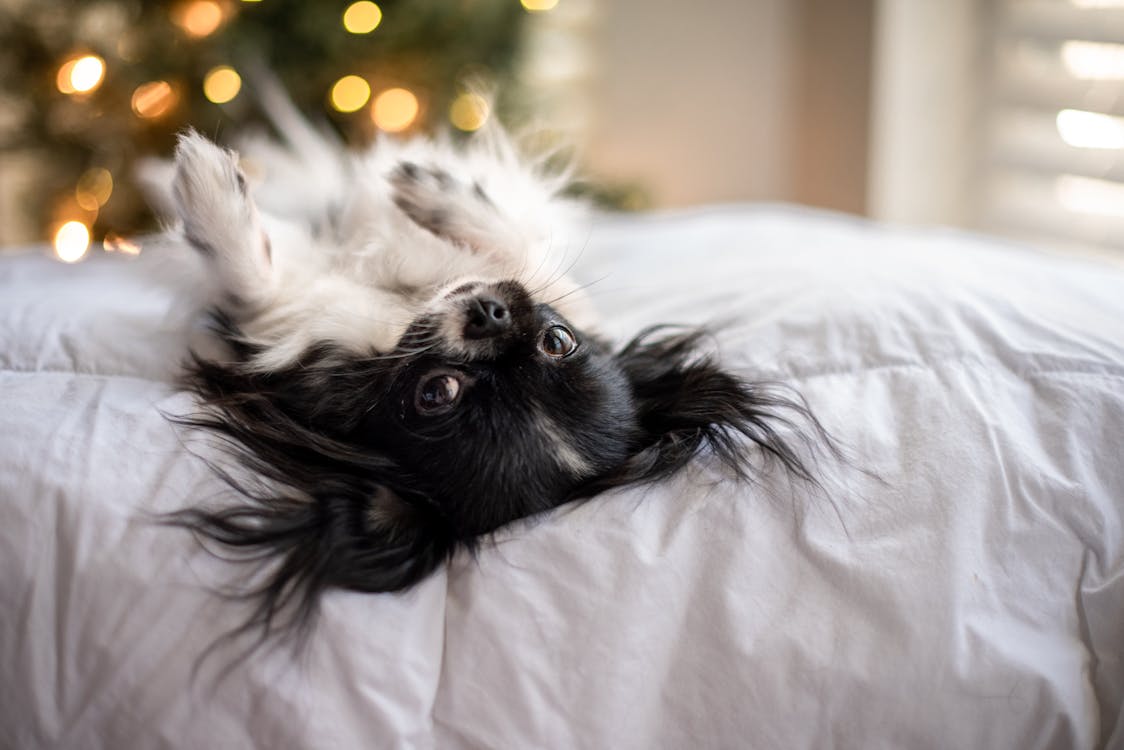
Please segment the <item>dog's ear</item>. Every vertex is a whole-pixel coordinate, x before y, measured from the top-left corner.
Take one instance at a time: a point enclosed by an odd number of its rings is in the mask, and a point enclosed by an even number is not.
[[[616,356],[631,385],[640,431],[630,457],[614,471],[583,488],[583,496],[628,484],[653,482],[675,473],[706,448],[740,478],[754,480],[772,462],[781,464],[792,476],[815,483],[810,466],[819,445],[836,454],[835,444],[798,394],[780,385],[751,382],[722,369],[699,349],[707,333],[700,329],[660,336],[663,327],[641,333]]]
[[[454,538],[437,519],[428,517],[425,508],[407,502],[385,487],[371,487],[360,496],[353,480],[333,482],[328,478],[321,483],[327,494],[317,497],[286,495],[252,495],[242,486],[243,504],[215,510],[187,509],[162,517],[165,523],[190,529],[202,543],[217,542],[224,557],[266,564],[260,579],[247,589],[233,588],[232,596],[254,602],[252,612],[230,636],[256,632],[261,643],[275,635],[296,637],[299,643],[311,632],[322,593],[332,587],[364,592],[390,592],[405,589],[424,578],[453,554]]]
[[[176,212],[181,221],[183,238],[204,256],[219,284],[223,307],[234,312],[244,309],[251,309],[273,291],[274,277],[270,241],[263,228],[245,178],[234,153],[218,146],[190,129],[180,136],[176,150],[172,194]]]
[[[249,617],[228,636],[257,633],[262,643],[275,634],[303,636],[310,632],[321,593],[333,587],[368,592],[398,591],[415,584],[449,558],[458,542],[443,514],[429,499],[406,489],[417,484],[387,456],[363,449],[312,428],[292,414],[274,392],[278,382],[269,375],[195,357],[185,383],[208,407],[194,415],[167,415],[174,424],[217,437],[218,456],[201,457],[238,498],[236,502],[211,509],[193,507],[160,517],[164,523],[187,528],[209,549],[222,556],[262,565],[251,583],[232,588],[232,596],[253,602]]]

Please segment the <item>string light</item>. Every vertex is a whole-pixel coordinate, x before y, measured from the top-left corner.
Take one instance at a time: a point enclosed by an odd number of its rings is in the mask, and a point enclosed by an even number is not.
[[[167,113],[174,107],[177,98],[174,88],[167,81],[154,81],[139,85],[132,95],[131,103],[133,111],[140,117],[148,119],[155,119]]]
[[[406,129],[414,122],[419,110],[419,104],[416,96],[408,90],[403,88],[392,88],[383,92],[375,99],[371,112],[372,118],[377,127],[388,132],[398,132]]]
[[[450,108],[450,120],[454,126],[463,131],[471,132],[479,129],[487,120],[489,113],[488,101],[479,94],[471,93],[462,93],[456,97]]]
[[[223,20],[223,9],[215,0],[192,0],[194,1],[179,6],[173,15],[173,20],[184,32],[193,37],[200,38],[210,35],[220,26]]]
[[[81,208],[87,211],[95,212],[109,200],[113,190],[113,179],[109,171],[99,166],[88,170],[79,178],[75,191],[76,201]]]
[[[346,113],[357,111],[369,100],[371,92],[370,86],[365,79],[355,75],[347,75],[338,80],[333,86],[330,93],[330,101],[333,107],[338,111]]]
[[[73,263],[82,259],[88,250],[90,241],[90,235],[88,227],[80,221],[67,221],[59,227],[54,236],[54,245],[56,256],[61,260],[68,263]]]
[[[123,254],[135,256],[140,254],[141,250],[140,245],[126,238],[120,236],[111,232],[106,234],[102,244],[103,248],[106,252],[118,252]]]
[[[68,60],[59,68],[56,79],[56,83],[59,91],[65,94],[88,93],[97,89],[103,81],[105,70],[105,61],[97,55],[85,55]]]
[[[556,7],[558,3],[558,0],[521,0],[523,7],[530,12],[543,12],[548,11]]]
[[[232,68],[228,66],[218,66],[209,71],[204,78],[203,89],[205,97],[210,101],[217,104],[222,104],[232,100],[240,93],[241,79],[238,73]]]
[[[140,44],[138,39],[135,33],[126,32],[126,34],[120,37],[117,41],[115,47],[117,54],[124,62],[135,63],[139,61],[141,56],[139,48]]]
[[[377,28],[382,18],[382,12],[377,4],[368,0],[361,0],[350,4],[343,15],[343,24],[345,29],[352,34],[367,34]]]

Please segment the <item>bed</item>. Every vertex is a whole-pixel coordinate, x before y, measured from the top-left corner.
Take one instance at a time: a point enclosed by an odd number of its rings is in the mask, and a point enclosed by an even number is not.
[[[1105,263],[1056,256],[952,231],[896,228],[787,206],[728,206],[657,215],[600,218],[577,267],[603,314],[608,333],[622,339],[653,321],[723,322],[716,344],[724,360],[749,376],[792,384],[848,452],[849,462],[820,461],[821,490],[772,471],[755,484],[735,483],[706,458],[660,486],[616,492],[507,528],[475,557],[465,554],[415,588],[397,596],[331,592],[307,649],[266,648],[220,675],[231,654],[220,649],[195,670],[204,649],[246,613],[215,593],[238,569],[200,549],[185,532],[153,524],[150,515],[222,495],[200,448],[161,415],[190,410],[191,401],[170,384],[186,344],[167,289],[150,281],[145,260],[105,254],[68,266],[36,251],[0,258],[0,742],[2,748],[877,748],[1124,748],[1124,269]]]

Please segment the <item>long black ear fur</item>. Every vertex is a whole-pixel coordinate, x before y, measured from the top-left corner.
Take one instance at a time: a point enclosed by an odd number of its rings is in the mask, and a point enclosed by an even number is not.
[[[794,477],[816,484],[816,478],[810,465],[821,448],[841,459],[840,450],[797,392],[780,384],[752,382],[721,369],[710,356],[700,354],[701,344],[710,334],[702,328],[661,336],[669,327],[659,326],[643,331],[620,351],[617,358],[630,381],[640,417],[640,433],[630,459],[615,471],[583,487],[582,497],[623,485],[654,482],[676,473],[707,447],[742,480],[755,480],[770,462],[778,463]],[[752,450],[746,440],[759,450]]]
[[[239,590],[234,596],[254,602],[253,611],[228,638],[257,631],[259,644],[275,634],[296,636],[299,642],[310,630],[321,594],[330,587],[370,592],[399,591],[421,580],[452,555],[457,542],[451,527],[427,498],[412,495],[406,486],[410,481],[383,457],[357,449],[303,426],[265,395],[271,391],[270,376],[194,358],[186,383],[210,407],[207,412],[188,417],[168,416],[174,423],[220,436],[222,446],[238,468],[236,474],[209,460],[212,470],[241,497],[239,504],[215,509],[189,508],[160,517],[161,522],[190,529],[202,543],[217,542],[223,556],[264,566],[257,588]]]

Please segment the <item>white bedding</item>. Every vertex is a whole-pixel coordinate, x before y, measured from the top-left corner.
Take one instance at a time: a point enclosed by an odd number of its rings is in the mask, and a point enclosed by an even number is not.
[[[0,748],[554,748],[823,747],[1124,748],[1124,271],[1045,255],[953,233],[904,231],[789,208],[730,208],[656,217],[601,219],[578,266],[615,336],[658,321],[731,321],[719,338],[722,356],[745,373],[796,385],[865,473],[824,462],[825,494],[771,475],[758,486],[734,484],[706,461],[656,488],[618,492],[503,531],[498,546],[464,557],[404,595],[330,594],[306,655],[298,659],[284,648],[261,652],[216,684],[214,672],[233,656],[221,650],[192,682],[191,669],[202,649],[246,613],[210,592],[236,569],[198,549],[183,531],[151,525],[142,515],[215,498],[220,486],[159,413],[187,411],[191,403],[167,383],[185,346],[182,334],[164,324],[170,297],[127,259],[102,256],[72,267],[32,254],[0,262]]]

